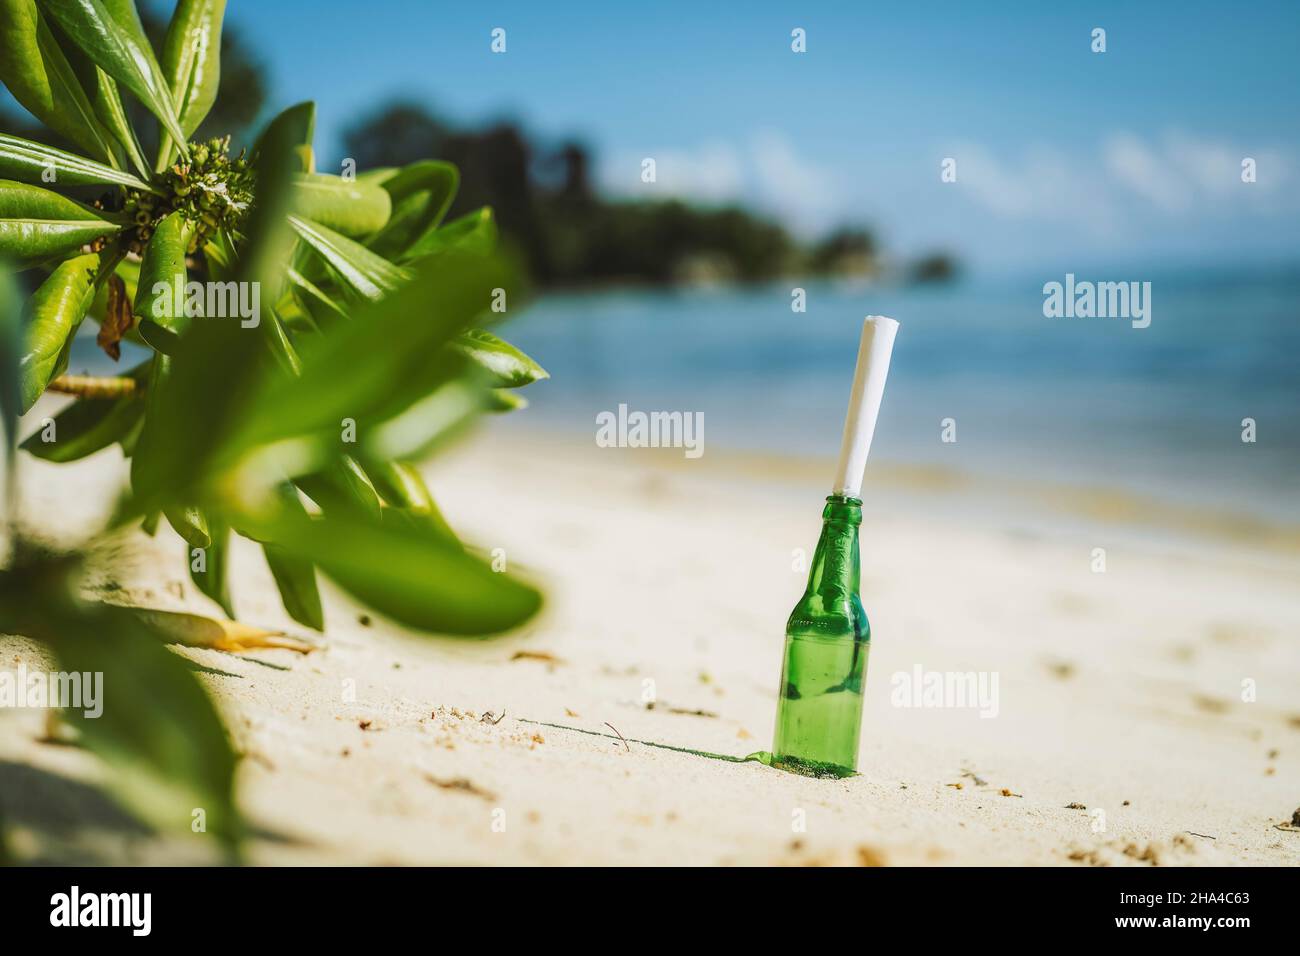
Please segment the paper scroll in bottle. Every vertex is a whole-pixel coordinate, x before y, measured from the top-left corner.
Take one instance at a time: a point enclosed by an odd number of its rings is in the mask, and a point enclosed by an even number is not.
[[[863,475],[876,425],[894,342],[899,323],[893,319],[881,316],[868,316],[864,323],[851,395],[846,419],[842,447],[832,493],[854,498],[860,497]]]

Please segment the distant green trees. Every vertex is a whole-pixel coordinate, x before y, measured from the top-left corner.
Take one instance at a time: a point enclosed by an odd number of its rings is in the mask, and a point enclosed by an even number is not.
[[[504,122],[474,130],[453,128],[416,102],[396,101],[359,120],[344,132],[344,151],[361,169],[400,165],[430,154],[454,163],[465,172],[451,218],[488,204],[496,211],[502,234],[520,250],[534,279],[544,285],[629,282],[660,284],[681,281],[720,280],[759,281],[790,273],[874,275],[881,271],[880,251],[872,234],[863,228],[841,229],[809,247],[798,242],[779,224],[734,205],[717,208],[699,207],[677,200],[609,200],[598,195],[590,180],[590,155],[582,144],[568,140],[549,150],[538,146],[515,124]],[[952,277],[954,268],[907,272],[907,277],[923,281]]]
[[[820,274],[836,273],[870,274],[876,271],[879,251],[873,235],[863,229],[844,228],[834,232],[818,243],[810,251],[807,260],[810,271]]]

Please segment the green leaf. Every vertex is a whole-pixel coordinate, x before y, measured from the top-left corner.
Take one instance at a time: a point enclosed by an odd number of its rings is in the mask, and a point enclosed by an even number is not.
[[[325,511],[332,511],[341,509],[358,510],[375,518],[379,518],[381,506],[379,495],[362,466],[352,456],[345,455],[333,460],[325,470],[296,477],[293,483]]]
[[[262,545],[265,558],[279,591],[284,608],[293,619],[318,631],[323,631],[324,621],[314,563],[308,559],[297,556],[276,544],[267,542]],[[303,507],[293,486],[286,483],[279,486],[281,500],[286,508],[303,513]]]
[[[188,157],[185,140],[167,81],[153,54],[133,2],[129,0],[41,0],[43,8],[71,40],[98,66],[133,93],[159,120],[165,130],[180,146],[182,155]]]
[[[381,186],[390,179],[402,171],[400,167],[376,167],[366,170],[356,172],[356,178],[360,181],[377,186]]]
[[[426,522],[447,538],[455,540],[455,536],[436,504],[420,473],[415,466],[408,463],[389,460],[381,463],[367,463],[366,470],[383,499],[390,507],[406,514],[418,521]]]
[[[16,438],[17,421],[21,411],[21,397],[19,383],[19,368],[21,341],[20,301],[12,277],[4,268],[4,263],[0,260],[0,430],[3,436],[4,484],[5,496],[3,514],[7,518],[13,515],[12,507],[14,490],[12,449]]]
[[[533,359],[514,346],[490,333],[480,329],[472,329],[457,338],[454,345],[492,376],[494,386],[505,388],[518,388],[539,380],[549,378],[549,374]]]
[[[295,375],[301,371],[301,361],[280,318],[273,309],[262,314],[259,326],[273,358],[284,372]]]
[[[85,150],[96,159],[112,164],[116,163],[109,135],[97,118],[85,91],[34,0],[0,0],[0,79],[13,95],[15,99],[46,125]]]
[[[180,337],[170,329],[152,318],[140,319],[135,327],[135,331],[142,341],[157,352],[173,357],[180,348]]]
[[[513,391],[503,388],[496,388],[491,390],[487,407],[489,412],[501,413],[521,410],[527,408],[529,404],[527,398]]]
[[[459,185],[459,172],[453,164],[431,160],[413,163],[377,181],[391,197],[392,212],[386,225],[365,244],[379,255],[394,260],[426,233],[436,228],[450,207]]]
[[[4,630],[37,638],[52,649],[62,672],[102,676],[98,697],[101,713],[90,707],[64,709],[62,716],[79,730],[81,743],[104,761],[113,795],[137,816],[169,834],[190,833],[195,809],[204,811],[206,830],[231,848],[242,834],[234,787],[236,757],[217,712],[188,664],[165,647],[165,639],[127,608],[83,604],[71,597],[72,583],[52,586],[45,579],[53,576],[47,567],[6,572],[0,590],[17,616],[5,613]]]
[[[304,312],[311,316],[317,326],[333,323],[329,320],[348,319],[344,307],[295,269],[290,268],[285,272],[289,281],[295,288],[294,298]],[[321,321],[325,316],[329,317],[325,323]]]
[[[152,187],[130,174],[92,160],[48,146],[5,134],[0,134],[0,175],[24,183],[36,184],[54,182],[66,186],[89,185],[119,185],[132,189],[153,191]]]
[[[237,258],[234,249],[235,240],[224,230],[217,232],[205,245],[204,250],[208,264],[211,277],[214,281],[223,281],[232,274]]]
[[[86,90],[96,115],[112,138],[125,152],[140,173],[147,176],[148,172],[139,142],[129,120],[115,81],[89,58],[84,51],[68,40],[61,39],[60,44],[82,88]],[[55,36],[59,39],[59,31],[55,30]]]
[[[313,340],[312,348],[304,352],[302,375],[296,379],[282,376],[269,380],[250,402],[239,436],[230,443],[238,451],[271,441],[313,433],[329,436],[336,442],[341,421],[348,417],[359,422],[371,411],[404,409],[460,368],[457,360],[442,347],[489,306],[494,289],[509,285],[508,274],[499,262],[479,256],[453,256],[421,272],[413,281]]]
[[[134,314],[142,320],[139,329],[142,339],[160,351],[172,351],[175,337],[183,335],[191,322],[186,310],[186,271],[185,258],[189,237],[180,212],[172,212],[160,221],[149,241],[143,256],[134,301]]]
[[[420,630],[460,635],[482,635],[500,632],[523,623],[537,611],[542,600],[535,589],[503,573],[498,573],[434,530],[409,523],[377,523],[354,513],[340,512],[312,520],[287,510],[254,519],[263,531],[262,536],[304,559],[314,560],[322,572],[355,597],[399,623]]]
[[[29,302],[22,354],[20,362],[22,405],[24,412],[32,407],[59,370],[59,361],[67,344],[80,325],[94,297],[96,277],[101,265],[101,254],[94,253],[69,259],[60,264],[33,294]]]
[[[499,237],[492,209],[486,206],[462,216],[435,230],[426,233],[408,248],[399,261],[405,264],[418,259],[441,254],[451,249],[470,252],[486,253],[494,249]]]
[[[137,816],[170,834],[191,833],[194,809],[204,810],[208,832],[232,847],[242,833],[234,792],[235,756],[220,719],[189,665],[166,648],[165,637],[130,609],[82,602],[79,598],[81,571],[79,562],[66,556],[21,561],[0,573],[0,632],[24,635],[43,643],[55,654],[61,672],[102,676],[102,681],[83,686],[82,706],[64,709],[63,717],[79,729],[82,744],[104,761],[113,795]]]
[[[284,284],[285,265],[293,255],[295,240],[286,220],[291,200],[290,188],[296,160],[293,138],[299,131],[294,121],[282,121],[286,115],[295,113],[300,107],[292,107],[270,123],[259,141],[252,163],[257,185],[256,202],[244,226],[243,235],[237,250],[237,262],[232,278],[245,282],[258,282],[262,287],[261,300],[275,303]]]
[[[214,464],[236,429],[246,426],[245,414],[250,396],[264,372],[260,351],[266,346],[264,336],[236,321],[193,322],[171,358],[159,354],[154,359],[172,362],[176,374],[164,376],[161,388],[150,388],[159,397],[156,404],[151,400],[146,426],[132,460],[132,489],[140,509],[156,510],[162,501],[196,490],[197,485],[220,478]],[[261,300],[274,302],[293,240],[284,218],[293,153],[286,137],[290,127],[273,121],[271,127],[279,131],[263,144],[255,163],[259,198],[250,215],[236,270],[229,281],[261,283]],[[155,444],[167,453],[153,454]]]
[[[220,79],[220,58],[221,36],[226,0],[178,0],[162,49],[161,66],[176,106],[180,125],[187,138],[199,127],[216,100]],[[161,143],[157,170],[161,171],[169,166],[174,144],[167,138]]]
[[[163,508],[163,513],[175,532],[184,539],[189,547],[207,550],[213,545],[214,539],[205,515],[199,508],[192,506],[184,507],[171,506]]]
[[[287,218],[291,227],[301,240],[329,266],[343,284],[364,299],[375,301],[397,288],[410,278],[410,272],[377,255],[362,245],[320,224],[291,215]]]
[[[278,317],[286,334],[319,334],[320,326],[311,311],[304,303],[298,290],[291,290],[277,305],[274,312]]]
[[[156,490],[173,461],[167,446],[169,436],[159,424],[167,407],[163,389],[171,377],[172,357],[162,352],[154,355],[148,371],[148,385],[145,396],[146,412],[143,427],[136,441],[130,468],[130,477],[133,494],[148,500],[148,511],[159,511],[167,499]]]
[[[96,239],[119,231],[120,226],[101,217],[99,212],[56,193],[34,186],[0,179],[0,255],[23,268],[47,259],[67,254]]]
[[[279,143],[282,148],[286,148],[295,156],[301,155],[293,152],[296,146],[311,146],[314,137],[315,109],[315,102],[305,101],[287,108],[270,122],[256,141],[250,155],[255,161],[271,143]],[[308,171],[295,158],[293,168],[297,171]]]
[[[368,235],[383,227],[390,217],[391,205],[389,193],[381,187],[332,175],[299,173],[293,179],[291,200],[294,211],[306,219],[346,236],[356,237]]]
[[[147,175],[148,169],[139,140],[130,122],[116,83],[105,71],[95,66],[92,90],[92,102],[97,114],[110,134],[122,148],[134,167],[143,175]]]
[[[324,630],[323,613],[313,561],[293,555],[285,549],[273,543],[264,543],[262,547],[266,562],[276,584],[285,610],[296,621],[319,632]]]
[[[230,591],[228,573],[228,559],[230,531],[226,525],[214,519],[210,522],[205,522],[210,532],[210,539],[207,544],[202,545],[189,542],[185,557],[190,570],[191,580],[200,591],[219,605],[228,618],[234,620],[236,616]],[[195,557],[190,549],[195,547],[203,549],[204,570],[196,570]]]
[[[134,423],[128,431],[117,440],[124,458],[129,460],[132,456],[140,434],[143,429],[143,412],[140,417],[136,419]]]
[[[70,404],[53,418],[53,441],[43,441],[46,429],[42,427],[27,438],[20,447],[39,459],[59,463],[77,460],[88,456],[116,442],[126,440],[142,420],[146,402],[138,394],[109,401],[82,398]]]
[[[421,459],[460,435],[479,414],[493,410],[492,392],[469,376],[457,377],[448,374],[445,381],[436,387],[426,387],[423,397],[394,414],[391,408],[376,416],[382,423],[362,429],[362,443],[365,456],[381,459]]]

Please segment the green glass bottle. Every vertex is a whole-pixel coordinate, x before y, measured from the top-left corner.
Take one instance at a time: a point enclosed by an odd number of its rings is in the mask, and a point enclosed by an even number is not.
[[[773,766],[811,775],[843,777],[856,773],[864,685],[871,629],[859,596],[859,549],[858,530],[861,520],[861,500],[832,494],[823,510],[823,527],[810,570],[807,589],[788,619],[773,754]]]
[[[788,619],[772,756],[773,767],[818,776],[844,777],[856,773],[865,680],[871,630],[859,596],[859,526],[861,522],[860,489],[882,399],[898,322],[885,316],[869,316],[864,320],[836,477],[823,512],[823,527],[809,574],[807,588]]]

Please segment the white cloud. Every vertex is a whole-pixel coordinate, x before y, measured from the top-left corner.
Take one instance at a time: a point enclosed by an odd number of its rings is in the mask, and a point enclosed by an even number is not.
[[[1270,147],[1257,151],[1243,145],[1198,138],[1181,132],[1170,132],[1149,145],[1130,133],[1112,135],[1104,146],[1104,155],[1109,169],[1121,184],[1169,212],[1181,212],[1203,204],[1242,201],[1250,205],[1283,189],[1292,176],[1290,166],[1279,151]],[[1257,162],[1257,181],[1248,185],[1241,181],[1242,163],[1248,156]]]
[[[1002,219],[1076,223],[1096,234],[1112,233],[1146,206],[1148,210],[1179,221],[1203,216],[1207,213],[1278,210],[1277,196],[1293,176],[1290,167],[1281,151],[1269,147],[1254,153],[1239,145],[1172,132],[1156,139],[1119,131],[1105,137],[1095,152],[1073,152],[1037,144],[1012,157],[1000,156],[979,142],[953,145],[946,154],[958,160],[958,182],[975,201]],[[1260,176],[1256,184],[1241,183],[1241,162],[1248,155],[1256,159]]]
[[[806,233],[820,229],[834,212],[836,192],[833,175],[827,170],[799,156],[790,141],[781,134],[768,131],[754,137],[752,148],[752,162],[757,183],[758,201],[797,231]]]
[[[1239,148],[1234,149],[1226,143],[1201,140],[1179,133],[1172,133],[1165,137],[1164,152],[1166,162],[1182,175],[1188,186],[1187,193],[1193,194],[1199,191],[1207,195],[1222,198],[1234,192],[1241,186],[1241,163],[1246,151]]]
[[[1118,183],[1166,212],[1177,212],[1187,209],[1193,201],[1185,178],[1154,148],[1132,134],[1122,133],[1109,138],[1102,151],[1105,168]]]
[[[735,198],[743,191],[745,176],[742,157],[731,145],[720,142],[709,142],[694,150],[673,150],[651,151],[646,154],[656,160],[658,191],[682,198],[709,203],[726,201]],[[651,184],[642,184],[640,174],[641,165],[639,161],[633,164],[634,175],[632,182],[635,188],[647,188]]]
[[[1116,210],[1103,183],[1093,170],[1077,161],[1067,152],[1058,148],[1040,145],[1032,146],[1019,157],[1003,160],[982,144],[964,142],[953,147],[945,153],[957,162],[957,184],[977,202],[1002,218],[1084,223],[1098,230],[1111,229],[1116,219]]]
[[[823,229],[835,211],[835,179],[828,169],[801,155],[791,140],[780,132],[765,130],[754,133],[739,144],[711,140],[693,148],[649,148],[640,156],[622,150],[600,166],[601,187],[617,195],[645,198],[677,198],[708,204],[740,202],[772,214],[796,231],[809,232]],[[654,158],[657,179],[653,184],[641,181],[642,160]]]

